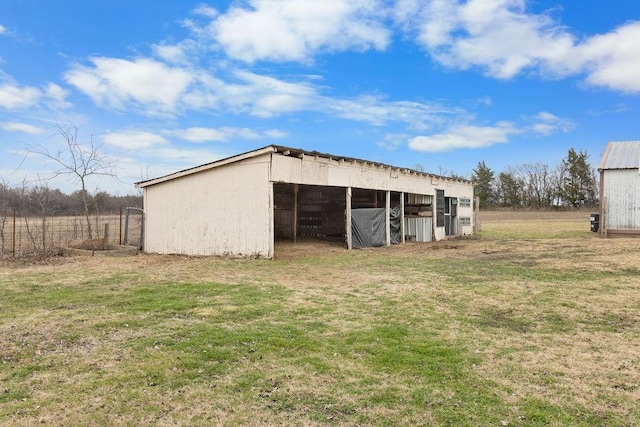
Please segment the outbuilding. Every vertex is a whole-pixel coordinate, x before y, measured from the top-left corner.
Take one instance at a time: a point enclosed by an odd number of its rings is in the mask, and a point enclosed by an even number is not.
[[[604,237],[632,235],[640,235],[640,141],[615,141],[609,143],[598,167],[600,174],[600,208],[599,229]]]
[[[441,240],[453,236],[472,234],[474,221],[473,184],[468,180],[445,177],[370,161],[272,145],[161,177],[136,183],[142,190],[145,216],[143,248],[146,252],[167,254],[247,256],[273,258],[276,240],[298,241],[302,239],[332,239],[343,242],[348,249],[404,243],[408,240],[423,241]]]

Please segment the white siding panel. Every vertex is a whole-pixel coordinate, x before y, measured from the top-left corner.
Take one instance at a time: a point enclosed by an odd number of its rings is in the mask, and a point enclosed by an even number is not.
[[[285,156],[274,154],[272,161],[272,167],[271,180],[274,182],[279,182],[294,183],[312,185],[329,185],[327,179],[330,160],[322,158],[317,159],[312,156],[303,156],[303,158]]]
[[[320,185],[394,191],[430,195],[435,194],[435,188],[444,189],[448,197],[465,197],[473,199],[472,184],[464,182],[437,178],[386,167],[376,166],[368,163],[344,161],[322,158],[307,155],[302,158],[285,156],[278,153],[273,153],[271,180],[275,182],[281,182],[311,185]]]
[[[604,196],[606,196],[607,205],[606,210],[606,227],[617,229],[640,229],[640,175],[637,169],[630,170],[608,170],[604,171]]]
[[[273,248],[269,172],[269,154],[259,157],[209,170],[145,188],[145,207],[146,217],[145,248],[146,252],[167,253],[177,253],[191,255],[241,255],[273,257]]]

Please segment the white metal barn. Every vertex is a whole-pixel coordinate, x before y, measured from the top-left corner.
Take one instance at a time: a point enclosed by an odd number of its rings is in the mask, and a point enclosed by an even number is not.
[[[619,235],[640,235],[640,141],[625,141],[623,142],[609,142],[598,168],[600,175],[600,231],[605,237]]]
[[[296,241],[303,238],[335,239],[344,242],[348,249],[404,243],[406,239],[420,241],[440,240],[449,236],[473,234],[473,186],[470,181],[449,178],[368,161],[278,146],[268,146],[259,149],[154,179],[138,182],[136,186],[143,189],[145,218],[143,246],[146,252],[167,254],[256,256],[270,258],[274,257],[274,241],[280,240]]]

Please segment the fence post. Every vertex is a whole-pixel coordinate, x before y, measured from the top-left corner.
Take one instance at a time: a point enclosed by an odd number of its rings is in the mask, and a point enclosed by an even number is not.
[[[109,234],[109,224],[108,222],[104,224],[104,232],[103,236],[104,248],[106,249],[108,244]]]
[[[12,248],[13,258],[17,257],[16,256],[16,210],[14,207],[13,212],[13,228],[12,233],[13,231],[13,237]]]
[[[128,235],[129,217],[130,213],[128,207],[126,210],[126,216],[124,234],[124,245],[128,245]]]
[[[122,229],[123,213],[123,209],[121,208],[119,212],[119,245],[122,245]]]

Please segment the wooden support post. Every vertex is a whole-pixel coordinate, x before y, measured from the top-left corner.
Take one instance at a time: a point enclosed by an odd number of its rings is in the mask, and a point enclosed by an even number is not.
[[[347,249],[352,250],[352,228],[351,213],[352,191],[352,187],[346,187],[346,211],[345,226]]]
[[[386,191],[385,210],[385,226],[386,242],[386,246],[390,246],[391,245],[390,222],[390,191]]]
[[[476,235],[480,230],[481,232],[481,225],[479,215],[479,207],[480,199],[479,197],[475,197],[474,203],[473,214],[473,234]]]
[[[600,170],[599,191],[600,200],[599,207],[599,223],[598,227],[599,235],[602,238],[606,237],[605,228],[605,220],[606,202],[606,198],[604,195],[604,171]]]
[[[292,227],[293,243],[297,243],[298,219],[298,184],[293,184],[293,222]]]
[[[607,229],[608,225],[608,221],[607,214],[608,216],[607,202],[607,198],[603,196],[602,201],[602,213],[600,217],[600,225],[599,225],[602,235],[603,238],[608,238],[608,233]]]
[[[270,182],[268,185],[269,210],[268,215],[269,213],[268,226],[269,224],[268,231],[269,235],[267,251],[267,258],[272,259],[274,258],[275,246],[275,206],[274,187],[274,183]],[[143,228],[144,231],[144,225]]]
[[[405,231],[404,218],[405,214],[404,207],[405,209],[404,200],[404,192],[400,192],[400,223],[401,243],[404,244],[405,242]]]

